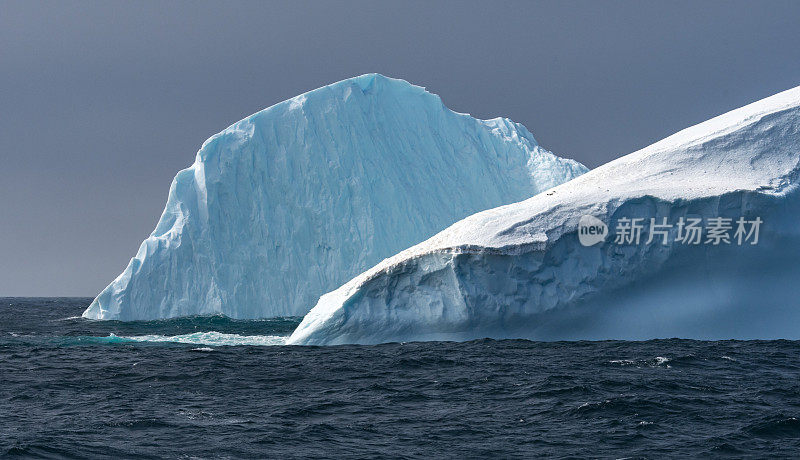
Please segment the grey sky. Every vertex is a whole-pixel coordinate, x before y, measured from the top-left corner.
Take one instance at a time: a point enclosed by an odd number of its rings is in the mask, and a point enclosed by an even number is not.
[[[506,116],[526,125],[544,147],[594,167],[710,117],[800,84],[800,2],[334,2],[238,3],[174,2],[21,2],[2,0],[0,4],[0,296],[94,295],[123,269],[158,220],[174,173],[190,164],[204,139],[257,110],[324,84],[372,71],[404,79],[438,93],[450,108],[482,118]]]

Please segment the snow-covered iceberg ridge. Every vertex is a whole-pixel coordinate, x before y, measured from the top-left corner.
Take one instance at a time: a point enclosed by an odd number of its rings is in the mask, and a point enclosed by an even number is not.
[[[800,338],[800,191],[800,86],[696,125],[528,200],[472,215],[426,241],[385,260],[319,300],[290,338],[289,344],[330,344],[425,340],[465,340],[486,337],[548,340],[595,339],[644,339],[666,337],[709,339],[744,338]],[[584,247],[576,231],[583,215],[585,222],[606,224],[610,233],[604,242]],[[698,245],[680,241],[690,220],[701,219],[704,232]],[[730,243],[709,241],[716,217],[731,225]],[[632,219],[644,226],[640,242],[629,241],[625,229]],[[748,224],[740,246],[736,233],[739,218]],[[648,241],[651,217],[660,225],[653,241]],[[757,245],[752,228],[761,220]],[[603,234],[600,224],[594,233]]]
[[[338,82],[275,105],[238,122],[203,143],[192,166],[178,173],[171,186],[166,207],[153,233],[143,243],[123,273],[101,292],[82,316],[98,319],[142,320],[191,315],[222,314],[235,318],[259,318],[305,314],[320,296],[383,259],[439,231],[474,212],[524,199],[582,174],[587,169],[575,161],[562,159],[539,147],[533,136],[522,126],[503,118],[483,121],[448,110],[437,96],[404,81],[371,74]]]

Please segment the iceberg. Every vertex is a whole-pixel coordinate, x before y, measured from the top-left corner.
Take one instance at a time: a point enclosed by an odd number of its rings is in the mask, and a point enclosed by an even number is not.
[[[558,157],[539,146],[527,128],[504,118],[481,120],[448,110],[437,96],[401,80],[372,73],[326,86],[269,107],[236,123],[204,142],[191,167],[178,172],[171,186],[166,207],[156,227],[121,274],[101,292],[82,315],[93,319],[146,320],[182,316],[219,314],[242,319],[303,315],[314,305],[319,296],[389,256],[444,229],[452,223],[475,212],[518,201],[576,177],[587,170],[582,164]]]
[[[800,191],[800,87],[774,95],[684,130],[530,199],[474,214],[421,243],[387,259],[322,297],[286,343],[320,345],[406,341],[520,338],[538,340],[577,340],[678,338],[701,339],[800,339]]]

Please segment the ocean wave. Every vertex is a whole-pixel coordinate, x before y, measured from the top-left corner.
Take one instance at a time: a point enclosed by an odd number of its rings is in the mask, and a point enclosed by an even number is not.
[[[235,334],[231,334],[212,331],[206,332],[198,332],[187,334],[170,336],[162,335],[118,336],[112,333],[105,337],[93,337],[93,341],[103,343],[133,343],[137,342],[158,343],[175,343],[210,346],[270,346],[283,345],[288,336],[272,335],[260,335],[246,336]]]

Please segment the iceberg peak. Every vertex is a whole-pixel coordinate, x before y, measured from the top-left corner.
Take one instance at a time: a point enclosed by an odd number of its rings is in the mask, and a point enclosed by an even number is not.
[[[585,173],[586,168],[573,160],[562,159],[540,147],[525,128],[506,119],[483,121],[446,109],[439,97],[405,81],[368,73],[325,86],[271,106],[237,122],[205,141],[190,167],[178,172],[170,187],[167,203],[153,233],[143,243],[126,268],[89,306],[83,316],[98,319],[143,320],[181,316],[221,314],[236,318],[257,318],[306,314],[319,296],[386,257],[440,231],[453,222],[481,210],[524,199]]]

